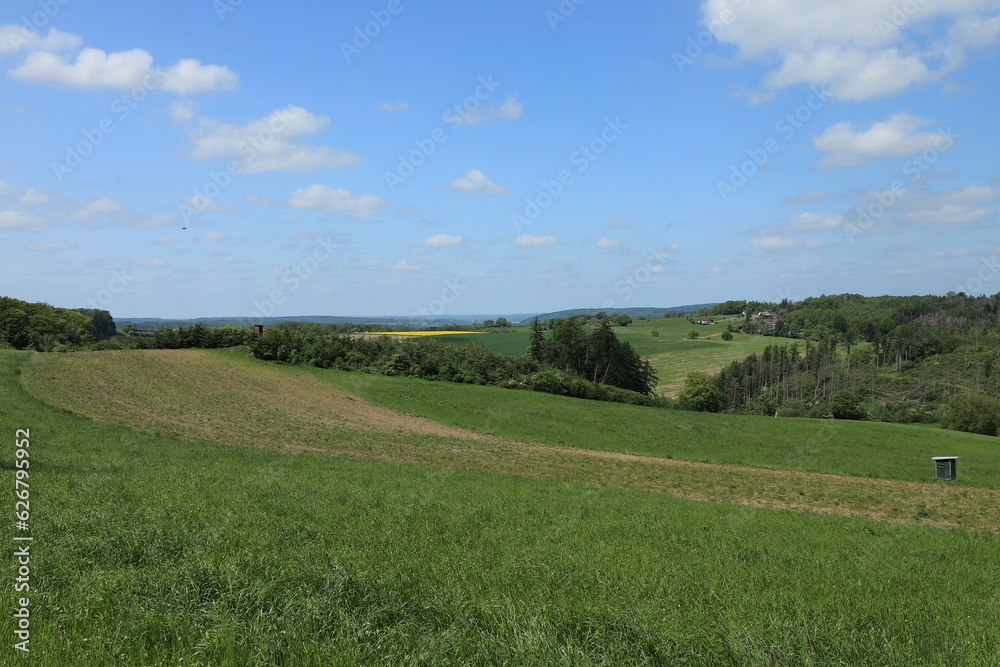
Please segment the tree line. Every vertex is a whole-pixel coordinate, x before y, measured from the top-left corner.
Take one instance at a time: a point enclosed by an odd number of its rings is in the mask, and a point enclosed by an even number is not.
[[[88,308],[74,309],[59,308],[42,302],[32,303],[8,297],[0,297],[0,342],[19,350],[30,349],[38,351],[57,351],[70,349],[96,341],[106,340],[116,334],[115,323],[108,311]]]
[[[727,328],[731,331],[802,339],[802,344],[769,346],[765,351],[731,363],[715,374],[696,374],[689,378],[679,397],[681,405],[692,409],[763,414],[886,421],[939,423],[948,428],[997,435],[1000,420],[1000,294],[973,296],[958,292],[944,295],[865,297],[851,293],[777,303],[729,301],[704,313],[745,315]],[[762,322],[751,318],[754,312],[779,312],[778,321]]]

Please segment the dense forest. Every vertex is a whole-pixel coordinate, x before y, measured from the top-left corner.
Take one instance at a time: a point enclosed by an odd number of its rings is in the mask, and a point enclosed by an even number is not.
[[[743,323],[729,324],[732,330],[745,330],[753,307],[775,308],[779,319],[767,334],[802,339],[801,343],[776,344],[741,361],[732,362],[715,375],[693,374],[680,397],[687,406],[701,410],[888,421],[942,423],[948,427],[996,435],[1000,418],[1000,295],[983,298],[951,293],[945,296],[873,297],[854,295],[825,296],[792,303],[752,305]],[[746,302],[728,302],[719,306],[735,310]]]
[[[114,321],[108,311],[88,308],[74,309],[59,308],[43,303],[31,303],[8,297],[0,297],[0,341],[16,349],[32,349],[38,351],[62,351],[96,341],[109,339],[116,333]]]

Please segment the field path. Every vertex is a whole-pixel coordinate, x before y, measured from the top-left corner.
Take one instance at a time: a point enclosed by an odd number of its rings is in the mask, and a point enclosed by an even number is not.
[[[98,421],[191,440],[295,452],[324,452],[343,456],[483,471],[662,492],[690,499],[778,509],[858,516],[898,522],[918,521],[939,525],[1000,531],[1000,491],[976,488],[692,462],[636,455],[524,443],[478,433],[374,405],[300,369],[240,359],[197,350],[156,350],[35,355],[23,378],[30,391],[45,401]]]

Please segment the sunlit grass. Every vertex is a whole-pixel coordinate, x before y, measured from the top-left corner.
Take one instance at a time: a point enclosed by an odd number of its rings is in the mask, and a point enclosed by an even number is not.
[[[705,503],[582,481],[544,479],[379,460],[355,460],[304,450],[241,447],[147,433],[125,426],[98,423],[50,406],[25,393],[18,376],[30,354],[0,351],[0,394],[3,429],[32,428],[32,660],[37,665],[386,665],[447,664],[714,665],[798,664],[993,665],[1000,640],[1000,538],[993,534]],[[178,406],[221,401],[221,397],[180,393]],[[296,375],[304,371],[236,359],[230,361]],[[5,457],[0,484],[13,489],[13,464]],[[10,538],[0,548],[1,562],[14,563]],[[13,619],[8,612],[0,622],[0,632],[12,638]],[[263,426],[274,418],[250,413],[239,418]],[[568,404],[551,403],[554,418]]]

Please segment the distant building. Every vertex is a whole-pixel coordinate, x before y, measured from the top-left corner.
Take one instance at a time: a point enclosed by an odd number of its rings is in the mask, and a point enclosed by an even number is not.
[[[255,324],[254,326],[253,324],[253,333],[256,335],[262,335],[264,330],[264,326],[259,324]]]
[[[703,325],[712,325],[716,323],[711,319],[702,317],[696,320],[696,324]]]

